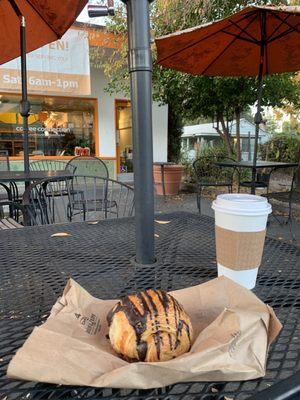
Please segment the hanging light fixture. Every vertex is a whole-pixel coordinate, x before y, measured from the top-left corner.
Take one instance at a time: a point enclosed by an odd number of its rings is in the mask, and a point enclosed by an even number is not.
[[[112,16],[115,14],[114,7],[114,0],[108,0],[107,3],[107,5],[88,5],[88,14],[90,18],[101,17],[108,16]]]

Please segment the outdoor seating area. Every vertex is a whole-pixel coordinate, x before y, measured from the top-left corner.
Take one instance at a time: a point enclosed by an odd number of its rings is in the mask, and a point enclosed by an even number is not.
[[[276,219],[276,213],[278,209],[281,213],[284,216],[284,208],[286,212],[286,223],[290,223],[293,216],[293,207],[299,204],[299,178],[300,164],[296,163],[291,163],[264,161],[258,161],[256,165],[257,174],[256,172],[255,189],[256,193],[266,197],[273,206],[273,215]],[[197,193],[197,208],[201,214],[201,193],[202,187],[210,187],[227,186],[229,192],[235,191],[239,194],[243,188],[243,192],[251,190],[252,182],[243,180],[244,171],[249,171],[249,176],[251,176],[252,166],[252,162],[237,162],[232,159],[225,159],[213,162],[202,158],[195,161],[193,165],[195,170],[196,184],[198,188]],[[219,180],[224,174],[228,177],[227,181],[220,182]],[[234,180],[236,184],[233,191],[233,184]],[[203,172],[198,166],[203,167]],[[219,168],[220,172],[215,169]]]
[[[268,4],[252,1],[241,3],[189,1],[130,0],[94,2],[86,0],[0,1],[0,28],[6,39],[0,57],[0,73],[6,85],[0,98],[0,400],[65,400],[69,399],[104,400],[300,400],[300,80],[300,7],[293,2]],[[49,67],[55,61],[55,71]]]
[[[128,217],[134,215],[134,192],[132,187],[109,178],[107,169],[104,163],[95,157],[85,157],[76,157],[67,163],[60,161],[35,161],[30,164],[30,170],[34,172],[27,177],[19,173],[6,176],[0,171],[0,179],[7,183],[0,183],[3,193],[0,202],[1,213],[3,222],[8,219],[14,220],[15,226],[29,226],[81,221],[97,221],[102,219]],[[29,182],[20,199],[16,202],[15,192],[10,189],[16,187],[18,182],[23,180]],[[90,175],[96,172],[100,174],[95,176]],[[80,175],[84,171],[89,175]],[[34,174],[38,175],[37,181]],[[91,168],[87,165],[91,162]]]

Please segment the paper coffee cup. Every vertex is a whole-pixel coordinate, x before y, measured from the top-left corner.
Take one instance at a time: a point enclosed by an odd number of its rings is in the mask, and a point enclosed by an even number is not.
[[[218,272],[218,276],[224,275],[239,284],[249,289],[255,288],[258,269],[261,263],[266,231],[266,227],[268,216],[271,213],[272,209],[266,198],[259,196],[244,194],[225,194],[217,196],[212,206],[215,212],[215,223],[216,245]]]

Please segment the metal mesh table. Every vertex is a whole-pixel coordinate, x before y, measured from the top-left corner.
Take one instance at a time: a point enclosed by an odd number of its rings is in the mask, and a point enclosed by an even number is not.
[[[157,216],[159,220],[172,221],[167,224],[156,223],[156,250],[158,261],[154,267],[133,266],[130,260],[134,257],[135,250],[134,219],[109,220],[93,225],[86,223],[31,227],[0,233],[0,395],[0,399],[97,399],[101,398],[118,399],[149,399],[188,400],[192,399],[219,400],[231,399],[243,400],[300,370],[300,249],[281,241],[267,239],[256,291],[257,295],[274,308],[284,327],[275,343],[271,346],[265,378],[246,382],[218,383],[193,383],[179,384],[161,389],[143,391],[133,390],[100,389],[51,385],[11,380],[6,377],[6,368],[12,356],[30,334],[34,326],[40,324],[46,319],[51,307],[62,292],[67,280],[71,276],[93,295],[105,299],[121,296],[136,290],[152,287],[168,290],[179,289],[204,282],[216,276],[214,232],[214,222],[211,218],[187,213],[175,213]],[[72,234],[68,238],[50,238],[51,234],[64,231]]]

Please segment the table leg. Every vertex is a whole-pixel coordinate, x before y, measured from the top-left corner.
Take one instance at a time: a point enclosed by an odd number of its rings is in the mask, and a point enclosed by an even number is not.
[[[164,200],[166,200],[165,187],[164,172],[164,166],[162,163],[161,168],[161,173],[162,181],[162,185]]]
[[[252,175],[251,190],[251,194],[254,195],[256,194],[256,176],[257,172],[256,168],[252,168]]]

